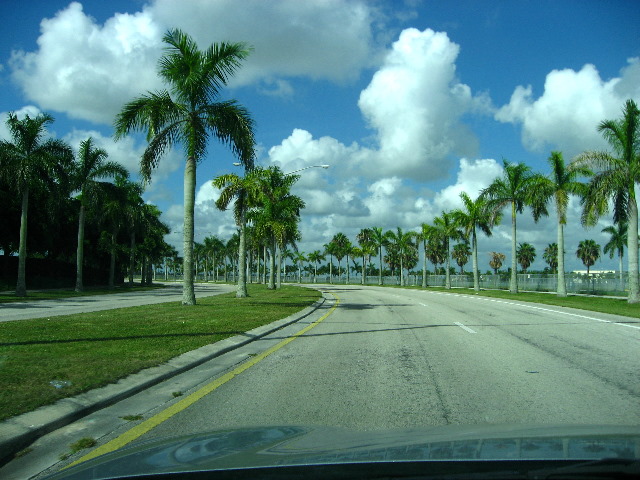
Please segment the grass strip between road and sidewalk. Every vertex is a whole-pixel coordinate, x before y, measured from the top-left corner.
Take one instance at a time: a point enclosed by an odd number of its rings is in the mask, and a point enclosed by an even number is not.
[[[126,308],[43,319],[23,320],[0,323],[0,384],[3,390],[0,400],[0,420],[33,410],[39,407],[116,381],[130,374],[165,362],[181,354],[289,316],[309,306],[322,295],[316,290],[285,285],[277,290],[269,290],[263,285],[249,285],[249,298],[237,299],[233,293],[198,299],[197,306],[186,307],[177,302]],[[62,382],[57,389],[51,382]]]

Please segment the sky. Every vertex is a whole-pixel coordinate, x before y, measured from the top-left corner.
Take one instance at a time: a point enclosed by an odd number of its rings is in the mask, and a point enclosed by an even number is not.
[[[567,162],[585,150],[608,150],[596,127],[602,120],[619,118],[626,99],[640,100],[640,8],[635,0],[498,0],[494,1],[222,0],[89,0],[78,2],[55,0],[0,0],[0,138],[9,138],[5,124],[8,112],[36,114],[45,111],[56,118],[49,133],[76,146],[90,136],[136,178],[146,139],[136,134],[116,142],[112,139],[114,117],[128,100],[163,87],[157,75],[157,62],[163,50],[162,36],[168,29],[179,28],[190,34],[201,48],[220,41],[245,42],[254,50],[221,94],[219,100],[236,99],[250,111],[256,123],[258,165],[277,165],[287,172],[323,163],[328,167],[303,170],[294,190],[307,204],[302,212],[300,252],[319,250],[339,231],[355,242],[355,235],[364,227],[416,230],[442,212],[462,206],[458,195],[465,190],[473,199],[501,173],[503,160],[527,163],[535,172],[548,173],[547,160],[552,150],[561,151]],[[212,141],[197,170],[195,241],[214,234],[226,241],[236,229],[231,211],[219,212],[213,204],[219,192],[210,185],[213,178],[223,173],[243,173],[229,149]],[[163,157],[142,197],[158,206],[172,231],[165,239],[182,252],[184,152],[179,145]],[[571,199],[565,236],[566,269],[585,269],[575,255],[578,242],[591,237],[604,247],[608,237],[600,230],[613,222],[604,216],[596,227],[586,230],[580,225],[580,201]],[[556,241],[556,218],[553,213],[536,224],[529,210],[518,216],[518,242],[532,242],[538,255],[531,268],[544,269],[542,254],[548,244]],[[492,237],[479,236],[479,269],[487,270],[490,250],[510,254],[510,221],[506,214],[502,224],[494,228]],[[593,269],[616,269],[618,261],[604,256]]]

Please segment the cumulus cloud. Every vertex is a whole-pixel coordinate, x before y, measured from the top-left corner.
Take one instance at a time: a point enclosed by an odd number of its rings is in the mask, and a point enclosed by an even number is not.
[[[459,46],[451,41],[446,34],[428,29],[421,31],[412,28],[404,30],[387,55],[381,68],[376,72],[367,88],[361,92],[358,105],[370,126],[375,129],[380,149],[375,156],[365,158],[369,169],[383,176],[399,175],[421,180],[442,178],[448,171],[451,155],[473,155],[477,148],[477,140],[467,127],[459,120],[468,111],[484,111],[488,109],[488,101],[484,96],[473,97],[470,87],[457,81],[455,62],[459,52]]]
[[[362,68],[367,65],[373,46],[372,24],[375,14],[366,2],[334,0],[318,1],[281,0],[277,2],[221,0],[214,2],[187,2],[177,3],[172,0],[156,0],[150,9],[156,19],[161,23],[189,30],[197,41],[204,45],[216,41],[240,41],[255,46],[255,50],[234,80],[240,83],[250,83],[260,79],[285,76],[300,76],[337,81],[343,81],[356,78]]]
[[[42,20],[38,48],[35,52],[14,51],[10,62],[13,78],[23,90],[24,94],[42,108],[65,112],[71,117],[109,124],[124,103],[139,94],[141,90],[156,88],[160,85],[156,73],[156,64],[160,51],[161,31],[146,9],[136,14],[116,14],[100,26],[89,16],[85,14],[80,3],[73,2],[65,9],[58,12],[54,18]]]
[[[477,198],[481,190],[489,186],[494,179],[501,176],[503,172],[503,168],[493,159],[486,159],[470,160],[462,157],[459,162],[459,168],[456,183],[446,187],[436,194],[434,203],[440,210],[450,210],[462,207],[462,202],[460,198],[460,193],[465,192],[473,199]]]
[[[14,51],[10,63],[13,79],[22,89],[26,97],[43,108],[65,112],[71,117],[109,125],[124,103],[146,91],[161,87],[156,66],[162,51],[162,35],[168,28],[181,27],[192,34],[201,47],[220,41],[243,41],[257,47],[233,81],[235,85],[258,83],[262,92],[269,95],[290,96],[293,92],[292,84],[281,77],[303,76],[340,82],[355,78],[367,63],[373,49],[371,8],[364,2],[332,0],[321,2],[280,1],[275,3],[252,0],[241,2],[227,0],[212,2],[177,2],[166,0],[155,0],[134,14],[116,14],[101,25],[85,11],[80,3],[74,2],[51,18],[42,20],[37,50],[32,52]]]
[[[597,125],[604,119],[618,118],[624,102],[630,98],[640,101],[640,58],[631,58],[626,67],[621,70],[620,76],[606,81],[601,78],[598,71],[594,65],[587,64],[578,72],[571,69],[554,70],[547,75],[542,95],[536,99],[531,86],[519,86],[514,90],[509,103],[500,108],[495,115],[497,121],[522,125],[522,141],[525,147],[533,151],[540,151],[551,148],[562,150],[568,158],[584,150],[605,148],[606,144],[597,130]]]

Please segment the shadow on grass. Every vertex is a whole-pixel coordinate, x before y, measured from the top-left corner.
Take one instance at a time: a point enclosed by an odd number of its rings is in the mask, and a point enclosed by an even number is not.
[[[242,331],[222,331],[218,332],[203,332],[185,333],[165,334],[145,335],[118,337],[74,338],[76,339],[42,340],[36,340],[17,342],[0,343],[0,347],[35,345],[62,344],[71,343],[118,341],[129,340],[163,338],[192,337],[201,337],[223,335],[229,336],[234,335],[241,335],[253,337],[246,332]]]

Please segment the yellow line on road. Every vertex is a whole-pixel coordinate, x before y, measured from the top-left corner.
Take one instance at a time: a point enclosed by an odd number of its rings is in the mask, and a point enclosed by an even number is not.
[[[340,301],[339,297],[332,293],[336,301],[329,311],[316,321],[262,353],[250,359],[224,375],[218,378],[171,406],[136,426],[114,439],[95,449],[78,460],[70,464],[67,468],[116,450],[139,438],[160,424],[204,397],[246,370],[260,362],[265,358],[315,327],[333,313]]]

